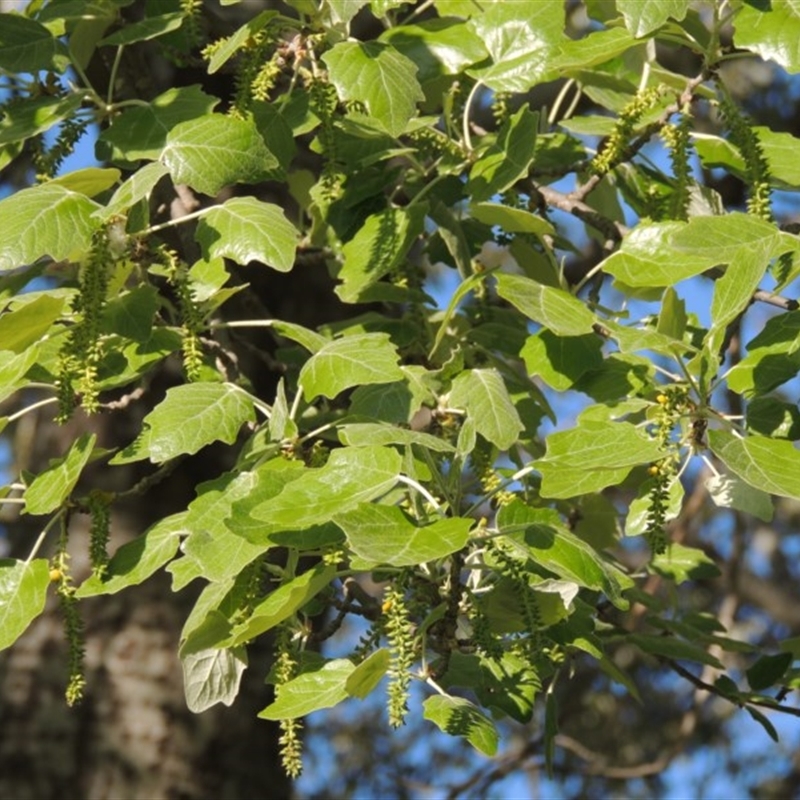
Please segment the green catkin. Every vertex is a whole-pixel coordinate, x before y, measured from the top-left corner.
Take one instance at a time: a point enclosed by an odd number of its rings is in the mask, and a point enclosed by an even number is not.
[[[202,0],[180,0],[180,10],[184,16],[182,28],[186,31],[188,39],[193,46],[199,45],[203,37],[201,23],[201,18],[203,6]]]
[[[690,198],[691,174],[689,145],[690,123],[689,106],[684,106],[678,124],[672,124],[664,126],[661,131],[662,140],[668,145],[675,183],[674,189],[670,197],[668,214],[671,219],[687,221]]]
[[[530,585],[526,568],[521,561],[508,555],[498,542],[490,540],[487,544],[487,550],[496,559],[498,572],[513,583],[516,595],[519,599],[521,612],[525,621],[525,627],[528,635],[517,643],[520,653],[530,661],[534,661],[538,655],[542,644],[540,631],[543,627],[543,621],[535,593]]]
[[[80,267],[80,285],[78,294],[71,307],[77,318],[59,354],[58,387],[59,410],[57,420],[62,423],[68,419],[74,409],[76,392],[80,397],[80,402],[87,415],[99,411],[99,391],[97,385],[97,371],[104,352],[101,334],[101,325],[113,260],[107,231],[103,229],[94,234],[89,259]]]
[[[338,195],[342,178],[341,170],[337,162],[337,157],[334,126],[334,119],[338,105],[338,97],[332,84],[320,76],[316,76],[311,82],[310,91],[311,110],[320,119],[320,125],[317,136],[324,160],[321,182],[324,196],[329,200],[335,199]]]
[[[687,392],[683,386],[667,387],[656,399],[657,405],[653,435],[660,447],[665,453],[665,457],[650,467],[651,485],[649,493],[649,505],[645,530],[644,534],[653,555],[659,555],[667,550],[668,540],[666,529],[666,517],[669,501],[669,489],[676,475],[678,459],[678,445],[672,441],[672,431],[682,415],[688,408]]]
[[[289,777],[293,779],[298,778],[302,771],[302,721],[298,719],[284,719],[279,722],[281,733],[279,740],[281,759],[284,770]],[[298,664],[297,656],[292,639],[292,631],[290,625],[283,625],[279,631],[276,638],[274,672],[276,677],[275,690],[276,698],[280,697],[281,687],[290,681],[297,673]]]
[[[86,507],[91,516],[89,554],[93,575],[101,580],[106,580],[109,558],[107,549],[110,535],[110,496],[104,492],[96,490],[90,493],[86,500]]]
[[[53,146],[46,150],[41,146],[34,151],[33,163],[36,170],[36,177],[39,183],[53,178],[63,162],[74,150],[75,146],[88,127],[90,121],[87,117],[83,119],[67,119],[62,122],[57,138]]]
[[[181,321],[182,352],[184,371],[189,382],[197,382],[201,375],[203,353],[200,341],[200,333],[203,328],[204,317],[195,297],[189,274],[185,264],[179,259],[175,253],[167,248],[161,248],[160,255],[168,270],[168,280],[175,290]]]
[[[69,555],[67,551],[67,525],[65,520],[62,525],[58,550],[51,563],[51,579],[56,582],[56,593],[58,597],[65,637],[68,649],[68,681],[65,693],[66,702],[71,708],[82,700],[86,684],[85,673],[85,652],[83,631],[84,627],[78,608],[78,602],[69,569]]]
[[[411,668],[416,658],[414,638],[405,597],[405,590],[402,580],[397,580],[388,587],[385,593],[382,608],[384,615],[384,627],[391,657],[391,661],[388,673],[389,677],[388,698],[388,714],[390,725],[396,728],[404,724],[408,706],[408,698],[411,679]]]
[[[653,107],[661,95],[661,89],[657,87],[651,87],[639,92],[621,111],[613,130],[601,150],[592,161],[590,167],[593,172],[598,175],[605,175],[625,158],[625,154],[636,127],[642,116]]]
[[[717,82],[720,113],[728,129],[730,139],[739,150],[745,163],[747,181],[750,191],[747,206],[748,213],[768,221],[773,221],[770,200],[770,169],[757,136],[753,129],[749,120],[733,100],[727,90],[721,82]]]

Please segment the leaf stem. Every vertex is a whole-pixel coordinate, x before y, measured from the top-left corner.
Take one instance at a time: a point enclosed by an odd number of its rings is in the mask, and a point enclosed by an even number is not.
[[[463,141],[465,149],[469,154],[473,150],[469,128],[470,112],[471,106],[476,96],[478,91],[483,85],[482,81],[478,80],[472,88],[466,100],[462,120],[462,129]]]
[[[397,477],[399,481],[417,490],[421,494],[430,502],[439,514],[444,515],[443,507],[439,503],[423,486],[413,479],[401,474]]]
[[[39,535],[28,556],[25,563],[29,564],[36,555],[41,547],[47,535],[52,528],[64,515],[64,508],[62,507],[48,522]]]
[[[7,418],[7,422],[12,422],[20,418],[24,415],[41,407],[58,402],[58,398],[54,397],[50,397],[39,401],[16,412]]]

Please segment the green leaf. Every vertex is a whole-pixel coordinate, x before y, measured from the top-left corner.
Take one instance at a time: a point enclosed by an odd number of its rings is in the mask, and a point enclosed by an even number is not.
[[[135,161],[140,159],[157,160],[165,144],[169,131],[180,123],[206,118],[219,101],[216,97],[205,94],[199,86],[171,88],[151,101],[148,107],[137,106],[126,110],[98,138],[98,157],[114,160]]]
[[[251,512],[252,518],[264,521],[260,536],[253,532],[246,533],[251,541],[257,542],[274,530],[294,530],[329,521],[335,516],[381,496],[394,486],[400,473],[401,457],[395,450],[379,447],[347,448],[334,450],[325,466],[317,469],[306,469],[300,477],[290,483],[275,497],[255,506]]]
[[[431,451],[452,453],[456,451],[453,445],[437,436],[423,432],[398,427],[394,425],[378,423],[349,423],[341,426],[338,430],[339,437],[343,444],[354,446],[398,444],[407,446],[416,445]]]
[[[564,579],[585,587],[604,592],[615,606],[624,610],[628,605],[621,595],[622,591],[634,584],[623,573],[607,564],[596,550],[562,525],[552,523],[549,513],[546,517],[537,509],[532,509],[521,502],[516,501],[502,508],[498,514],[497,525],[500,531],[507,534],[520,550],[537,564]]]
[[[11,104],[6,104],[3,110],[3,116],[0,122],[0,145],[23,140],[48,130],[58,123],[72,116],[82,103],[82,97],[76,93],[65,96],[51,96],[29,97]]]
[[[761,331],[747,345],[747,355],[727,373],[727,381],[730,389],[746,396],[766,393],[795,377],[800,369],[800,311],[791,311],[779,315],[768,320]]]
[[[248,618],[234,627],[228,646],[242,644],[271,629],[295,613],[332,581],[336,574],[336,566],[319,564],[317,566],[277,588],[267,596],[265,600],[257,604]]]
[[[30,368],[36,363],[38,358],[39,348],[34,345],[18,355],[10,351],[0,351],[0,402],[21,388],[23,378]]]
[[[763,691],[779,683],[781,679],[793,662],[795,656],[790,652],[784,652],[776,654],[761,656],[746,672],[747,680],[752,690],[758,692]]]
[[[495,91],[525,93],[540,81],[550,71],[550,60],[556,55],[558,47],[564,39],[565,9],[560,0],[538,0],[530,3],[514,3],[502,2],[487,4],[483,13],[475,15],[470,22],[471,27],[483,41],[490,54],[492,63],[484,67],[474,67],[467,73]]]
[[[345,686],[348,696],[364,699],[377,687],[389,668],[391,657],[389,650],[382,648],[373,653],[356,667],[346,680]]]
[[[455,75],[462,71],[465,67],[485,59],[489,54],[482,40],[467,23],[452,19],[445,19],[441,17],[422,21],[416,24],[397,26],[384,31],[378,41],[390,44],[417,66],[419,81],[423,84],[442,75]]]
[[[119,548],[109,562],[106,573],[103,579],[93,576],[84,581],[75,593],[78,598],[114,594],[128,587],[138,585],[148,578],[174,557],[180,543],[181,534],[186,532],[185,520],[187,512],[181,512],[164,518],[149,528],[145,533],[126,543]]]
[[[494,724],[474,705],[465,699],[439,695],[435,695],[423,701],[423,717],[431,721],[446,733],[464,738],[477,750],[487,756],[493,756],[497,750],[499,736]]]
[[[560,336],[579,336],[591,332],[596,319],[585,304],[566,291],[549,286],[542,285],[528,278],[519,275],[500,273],[497,277],[497,291],[500,296],[507,300],[530,319],[548,328],[551,332]]]
[[[327,343],[309,359],[300,371],[298,383],[303,390],[306,400],[310,401],[321,395],[332,399],[347,388],[358,385],[390,383],[405,377],[398,365],[399,356],[387,333],[367,333],[346,336]]]
[[[1,13],[0,18],[0,69],[12,73],[37,73],[41,70],[53,69],[62,73],[68,64],[65,46],[54,37],[48,29],[38,22],[18,14]]]
[[[137,439],[112,459],[111,464],[123,464],[148,458],[154,463],[162,463],[183,454],[192,454],[214,441],[221,441],[230,444],[234,442],[242,425],[255,419],[252,403],[244,393],[233,385],[203,382],[183,385],[169,389],[164,400],[143,420],[144,429]]]
[[[655,573],[678,584],[691,580],[708,580],[718,577],[721,573],[715,562],[700,549],[688,547],[678,543],[670,543],[665,552],[653,556],[650,566]]]
[[[472,519],[452,518],[437,521],[431,525],[418,527],[398,508],[364,503],[349,511],[334,515],[334,522],[343,529],[352,551],[371,566],[358,565],[356,569],[369,569],[372,565],[387,564],[394,566],[410,566],[440,559],[464,547],[469,537],[469,531],[473,524]]]
[[[582,419],[575,428],[550,434],[546,439],[547,447],[545,456],[536,463],[544,462],[589,470],[631,467],[641,464],[648,464],[664,456],[658,442],[647,435],[645,431],[628,422],[608,422]]]
[[[123,45],[141,41],[145,41],[153,39],[180,28],[186,16],[182,11],[178,11],[145,18],[137,22],[127,25],[99,42],[98,45]]]
[[[594,31],[579,39],[568,39],[558,48],[558,53],[550,62],[550,67],[563,71],[589,67],[605,63],[625,52],[637,44],[635,40],[625,28],[608,28],[603,30]],[[587,117],[574,117],[568,120],[563,120],[559,122],[566,127],[570,123],[578,121]]]
[[[132,176],[118,188],[106,206],[95,211],[93,215],[105,222],[113,217],[127,213],[136,203],[145,198],[149,198],[156,185],[168,172],[167,168],[159,162],[153,162],[134,172]]]
[[[800,411],[796,403],[789,403],[770,396],[755,398],[748,403],[746,412],[747,426],[750,431],[775,438],[783,438],[795,441],[800,439]]]
[[[709,444],[712,450],[730,470],[752,486],[765,492],[795,499],[800,499],[800,453],[791,442],[754,435],[741,439],[723,430],[710,430],[708,434]]]
[[[51,461],[49,466],[34,479],[25,491],[25,509],[27,513],[35,515],[50,513],[59,507],[67,499],[77,483],[83,468],[90,459],[96,439],[95,435],[83,434],[73,442],[68,452],[64,457]]]
[[[468,276],[465,280],[462,281],[452,294],[441,320],[432,346],[429,353],[429,358],[433,358],[445,337],[448,331],[449,325],[462,299],[479,285],[484,282],[489,273],[485,272],[479,272]]]
[[[498,709],[522,724],[528,722],[532,715],[535,698],[542,687],[542,680],[529,662],[519,655],[511,652],[505,652],[500,660],[477,654],[465,654],[454,650],[449,661],[448,670],[443,677],[443,685],[448,687],[459,686],[475,692],[481,704],[490,709]]]
[[[540,238],[545,235],[555,235],[555,229],[550,222],[526,210],[497,203],[485,202],[475,202],[470,205],[470,213],[472,217],[490,226],[497,226],[507,233],[530,233]]]
[[[181,659],[182,663],[185,695],[187,706],[193,713],[201,713],[219,702],[230,707],[238,694],[241,677],[247,665],[247,655],[245,647],[236,647],[228,649],[211,648],[186,654]]]
[[[277,159],[268,149],[252,120],[242,120],[222,114],[209,114],[203,117],[178,124],[168,132],[160,160],[169,170],[174,182],[188,185],[197,191],[214,196],[223,188],[238,183],[256,183],[276,176],[280,169]]]
[[[725,669],[720,661],[706,650],[702,648],[671,636],[661,636],[646,634],[629,634],[625,639],[631,644],[640,648],[643,652],[660,657],[676,660],[686,660],[703,664],[722,670]]]
[[[196,499],[189,505],[185,526],[191,533],[182,547],[185,556],[196,563],[202,576],[211,581],[220,581],[236,576],[257,556],[265,551],[266,545],[255,545],[242,536],[234,534],[228,525],[235,526],[236,520],[232,510],[233,503],[247,497],[257,484],[260,476],[251,472],[241,472],[237,474],[227,474],[198,487]]]
[[[295,719],[321,709],[333,707],[349,697],[347,688],[348,680],[357,668],[349,659],[336,659],[327,662],[318,670],[301,674],[278,687],[276,700],[258,714],[259,718],[272,720]]]
[[[683,299],[678,296],[674,289],[670,286],[665,290],[662,300],[657,327],[657,332],[673,339],[682,341],[688,320]]]
[[[9,646],[27,629],[30,624],[44,609],[47,591],[50,582],[49,573],[49,562],[45,559],[35,559],[29,562],[3,558],[0,562],[0,651]]]
[[[582,336],[557,336],[547,329],[543,329],[528,338],[519,355],[524,360],[528,375],[538,376],[551,387],[559,391],[563,391],[572,387],[587,371],[601,366],[603,361],[601,338],[593,334],[586,334]]]
[[[467,190],[475,203],[490,199],[495,195],[506,190],[518,180],[526,176],[534,155],[538,125],[538,113],[531,112],[524,104],[515,114],[505,121],[498,132],[496,141],[473,165],[467,185]]]
[[[389,423],[409,424],[423,403],[433,402],[430,388],[422,381],[426,372],[421,366],[401,366],[407,380],[387,384],[360,386],[353,391],[350,410],[353,415],[365,415]]]
[[[61,315],[66,300],[65,296],[51,296],[47,294],[40,294],[27,302],[23,301],[27,298],[22,298],[23,302],[20,306],[0,315],[0,340],[4,350],[22,353],[29,347],[44,338],[53,324]]]
[[[795,188],[800,187],[800,164],[795,156],[798,141],[797,137],[787,132],[773,131],[764,126],[752,126],[751,129],[756,135],[769,167],[771,185],[783,188],[788,187]],[[708,167],[722,167],[744,177],[747,171],[744,161],[738,148],[732,143],[723,138],[707,134],[693,133],[693,144],[704,165]]]
[[[278,16],[278,11],[268,10],[259,13],[246,23],[240,27],[232,34],[228,36],[215,48],[209,61],[207,70],[210,75],[216,72],[241,49],[242,49],[251,38],[265,27],[270,20]]]
[[[562,464],[539,461],[536,466],[542,477],[542,482],[540,491],[543,497],[552,498],[572,498],[599,491],[609,486],[617,486],[623,482],[631,470],[631,466],[616,469],[586,470],[580,467],[569,467]]]
[[[107,303],[103,310],[103,331],[112,332],[131,340],[144,344],[151,338],[153,321],[159,301],[157,289],[150,285],[139,286]]]
[[[229,257],[241,266],[256,260],[282,272],[287,272],[293,268],[298,236],[296,229],[286,218],[278,205],[262,202],[252,197],[228,199],[224,204],[215,207],[202,217],[198,224],[196,238],[202,249],[204,258]]]
[[[343,284],[336,288],[337,295],[346,302],[356,302],[364,291],[398,266],[405,258],[410,248],[423,231],[426,207],[420,204],[407,208],[392,208],[369,216],[356,234],[342,249],[343,264],[338,275]]]
[[[734,39],[735,46],[749,50],[759,55],[766,60],[774,60],[792,74],[800,71],[800,8],[794,0],[776,0],[771,3],[742,3],[733,19],[735,28]]]
[[[99,226],[98,222],[92,219],[92,214],[99,206],[85,196],[68,190],[56,184],[48,183],[27,189],[23,189],[0,201],[0,218],[4,220],[0,230],[0,273],[22,265],[30,264],[45,256],[57,261],[68,260],[77,261],[84,257],[90,248],[92,235]]]
[[[661,27],[671,18],[677,21],[683,20],[689,8],[689,0],[639,0],[617,0],[617,8],[623,15],[626,26],[633,36],[638,38],[646,36]]]
[[[449,402],[452,407],[465,409],[469,417],[473,419],[478,433],[502,450],[510,448],[517,440],[524,427],[517,411],[511,400],[505,382],[497,370],[489,368],[465,371],[456,378],[450,393]]]
[[[637,496],[630,504],[624,527],[626,536],[632,536],[643,535],[647,529],[653,504],[653,498],[652,491],[655,485],[655,479],[647,479],[639,486]],[[684,491],[681,481],[673,480],[669,484],[664,512],[664,521],[668,522],[674,519],[679,515],[683,505]]]
[[[753,294],[764,276],[768,265],[768,257],[754,253],[746,253],[732,259],[724,274],[716,282],[711,306],[712,328],[712,350],[721,345],[728,324],[737,318],[751,303]]]
[[[751,705],[745,705],[744,707],[751,717],[763,727],[765,731],[775,743],[779,743],[779,736],[777,731],[774,726],[766,716]]]
[[[322,57],[329,70],[331,80],[343,100],[361,102],[383,130],[395,138],[404,132],[410,119],[416,114],[416,103],[425,99],[416,77],[417,65],[393,47],[376,41],[365,42],[340,42]]]
[[[755,488],[735,475],[716,475],[709,478],[706,482],[706,488],[716,507],[731,508],[751,514],[766,522],[772,521],[774,509],[771,497],[765,492]]]

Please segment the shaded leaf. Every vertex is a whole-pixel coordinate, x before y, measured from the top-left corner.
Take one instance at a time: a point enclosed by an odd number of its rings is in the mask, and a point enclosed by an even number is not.
[[[335,515],[334,520],[344,531],[351,549],[368,565],[388,564],[395,566],[409,566],[443,558],[465,546],[473,523],[471,519],[453,518],[440,520],[430,525],[418,527],[397,507],[368,504],[361,504],[353,510]],[[359,564],[358,569],[370,568]]]
[[[494,724],[474,705],[465,699],[439,695],[435,695],[423,701],[423,717],[431,721],[448,734],[464,738],[477,750],[487,756],[493,756],[497,750],[499,736]]]
[[[538,114],[530,111],[527,106],[523,106],[503,124],[498,132],[496,141],[475,163],[471,169],[467,189],[475,202],[489,199],[513,185],[516,181],[525,176],[533,159],[538,127]]]
[[[763,691],[777,684],[792,664],[794,657],[791,652],[782,652],[777,654],[761,656],[758,660],[747,669],[746,674],[750,688],[754,691]]]
[[[137,106],[126,110],[99,136],[97,148],[99,158],[129,161],[159,158],[170,130],[181,123],[205,118],[220,101],[215,97],[205,94],[199,86],[170,88],[156,98],[146,107]]]
[[[767,522],[771,521],[774,509],[771,497],[767,493],[756,488],[734,475],[713,475],[706,482],[706,488],[712,500],[718,507],[731,508],[751,514]]]
[[[247,665],[247,654],[244,646],[227,649],[211,648],[186,654],[181,659],[182,663],[185,695],[187,706],[193,713],[200,713],[218,703],[231,707],[238,694],[241,677]]]

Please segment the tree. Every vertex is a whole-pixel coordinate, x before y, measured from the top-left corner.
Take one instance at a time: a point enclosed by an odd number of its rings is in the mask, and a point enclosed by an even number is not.
[[[606,3],[349,0],[290,0],[255,11],[246,3],[50,1],[0,15],[0,66],[5,76],[0,165],[12,193],[0,202],[1,394],[5,437],[37,418],[58,452],[19,452],[1,502],[13,512],[12,557],[0,562],[0,641],[11,663],[53,595],[63,619],[66,703],[77,705],[96,679],[81,617],[118,602],[127,615],[156,594],[166,630],[177,615],[186,705],[193,713],[240,703],[245,673],[261,719],[276,721],[284,771],[300,774],[304,716],[383,693],[390,726],[423,719],[488,756],[496,754],[501,732],[522,742],[508,762],[463,777],[453,793],[488,785],[530,757],[553,774],[620,780],[652,777],[731,712],[751,716],[775,739],[774,719],[800,715],[791,701],[800,653],[791,545],[800,495],[800,411],[789,396],[797,370],[797,236],[771,191],[800,189],[793,133],[759,125],[741,65],[772,60],[794,73],[800,17],[789,4],[615,1]],[[67,154],[92,138],[98,167],[61,169]],[[429,276],[434,265],[456,287],[438,308]],[[109,542],[126,511],[134,529],[125,544]],[[757,567],[756,535],[770,543],[769,565]],[[360,619],[360,640],[345,632]]]

